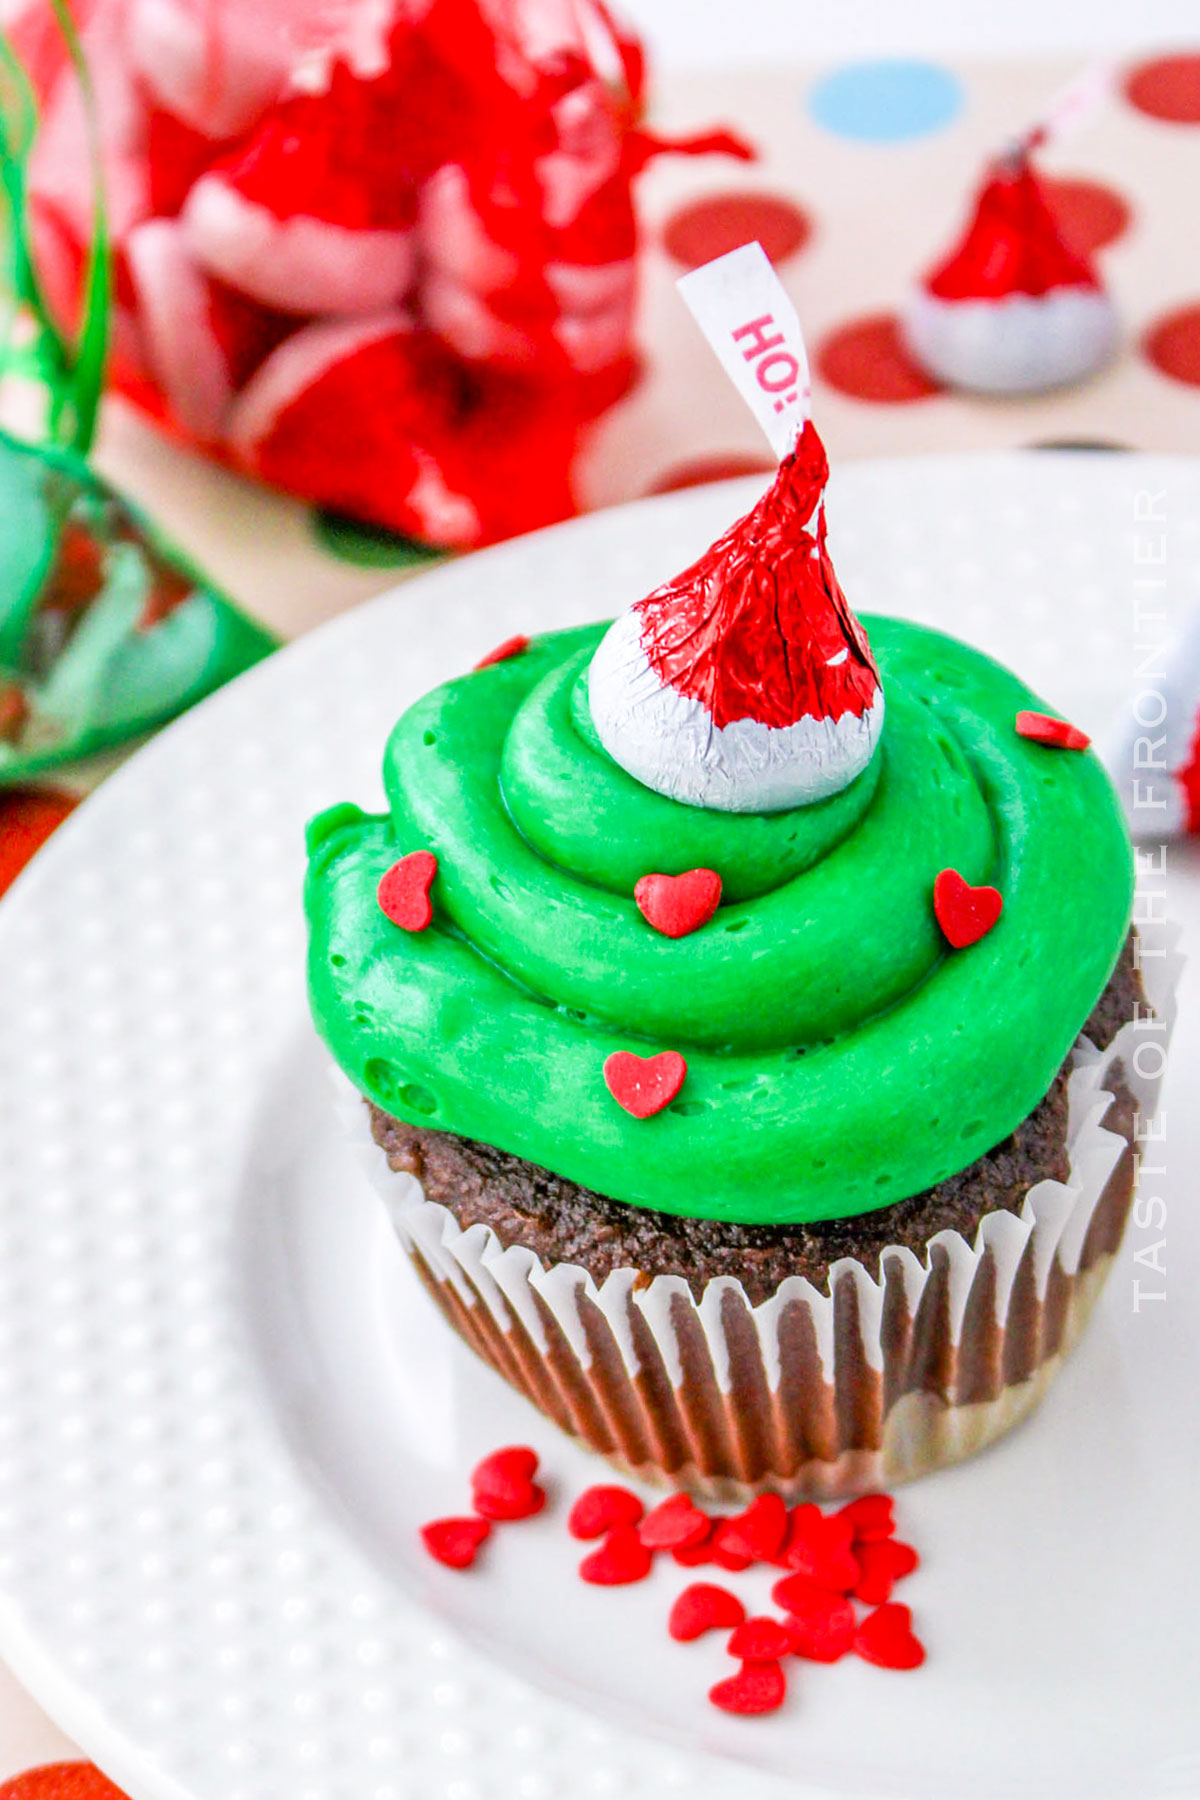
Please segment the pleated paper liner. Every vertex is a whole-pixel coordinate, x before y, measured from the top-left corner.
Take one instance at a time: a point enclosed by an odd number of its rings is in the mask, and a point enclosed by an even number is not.
[[[877,1275],[850,1257],[832,1265],[824,1292],[802,1277],[787,1278],[771,1298],[753,1307],[736,1279],[714,1278],[697,1304],[682,1278],[662,1275],[641,1286],[635,1269],[616,1270],[599,1287],[582,1268],[565,1263],[548,1268],[524,1247],[503,1248],[488,1226],[460,1227],[446,1207],[427,1201],[416,1178],[394,1172],[371,1136],[367,1108],[340,1076],[343,1119],[417,1272],[449,1322],[481,1357],[566,1431],[626,1471],[730,1502],[770,1488],[789,1496],[838,1497],[890,1485],[959,1460],[992,1442],[1032,1410],[1082,1332],[1116,1255],[1134,1194],[1137,1142],[1155,1115],[1181,964],[1172,927],[1140,925],[1142,977],[1153,1016],[1127,1024],[1103,1053],[1081,1036],[1069,1081],[1069,1178],[1033,1186],[1018,1214],[999,1209],[982,1218],[973,1244],[951,1229],[933,1237],[923,1260],[900,1245],[883,1250]]]

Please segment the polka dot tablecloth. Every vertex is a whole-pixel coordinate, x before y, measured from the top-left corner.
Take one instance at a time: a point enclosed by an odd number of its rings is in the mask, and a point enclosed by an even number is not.
[[[1195,218],[1200,181],[1200,51],[1180,50],[1127,65],[1111,102],[1045,159],[1065,233],[1080,246],[1098,250],[1126,328],[1121,354],[1105,372],[1074,390],[1018,401],[972,399],[943,392],[905,359],[895,320],[908,283],[953,237],[988,153],[1034,119],[1078,63],[1048,61],[949,67],[918,60],[870,60],[835,68],[688,76],[659,83],[656,125],[686,133],[718,119],[745,133],[761,151],[756,165],[663,159],[642,180],[641,201],[646,224],[641,381],[596,428],[580,465],[581,501],[592,508],[770,466],[763,440],[673,292],[679,273],[754,236],[762,242],[795,300],[812,352],[816,413],[833,459],[937,450],[1078,444],[1194,452],[1200,439],[1200,259]],[[311,514],[162,442],[125,408],[110,406],[96,459],[250,610],[290,637],[377,591],[426,559],[422,551]],[[121,1800],[113,1786],[89,1766],[0,1669],[0,1800]],[[94,769],[50,793],[0,795],[0,889],[70,808],[73,795],[103,772]]]

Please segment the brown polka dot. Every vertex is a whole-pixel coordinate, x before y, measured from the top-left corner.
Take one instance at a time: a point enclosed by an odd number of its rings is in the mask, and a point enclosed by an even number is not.
[[[686,268],[695,268],[750,241],[758,240],[772,263],[780,263],[800,250],[812,235],[812,222],[797,204],[780,196],[753,192],[734,192],[709,196],[681,207],[664,224],[661,237],[669,256]]]
[[[1200,387],[1200,303],[1195,303],[1164,316],[1148,329],[1142,341],[1143,353],[1161,373],[1184,384]]]
[[[1080,255],[1086,256],[1119,238],[1128,227],[1132,214],[1131,204],[1115,190],[1101,183],[1087,179],[1046,179],[1044,185],[1048,201],[1068,248]]]
[[[911,359],[903,343],[897,318],[889,313],[856,319],[828,333],[817,348],[816,369],[829,385],[852,398],[886,404],[897,404],[925,399],[942,391]]]
[[[97,1769],[89,1763],[73,1761],[48,1765],[25,1772],[0,1785],[0,1800],[125,1800],[125,1796]]]
[[[675,466],[659,476],[646,491],[651,494],[666,493],[704,485],[716,481],[753,474],[772,473],[777,465],[767,458],[751,454],[734,452],[698,458]]]
[[[1183,124],[1200,124],[1200,54],[1191,53],[1164,57],[1141,64],[1128,74],[1125,81],[1125,94],[1130,103],[1140,111],[1159,120]]]

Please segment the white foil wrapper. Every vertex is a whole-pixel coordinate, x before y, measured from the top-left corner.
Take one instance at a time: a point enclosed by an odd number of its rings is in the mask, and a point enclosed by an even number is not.
[[[1155,1113],[1182,962],[1173,926],[1140,925],[1142,978],[1153,1017],[1127,1024],[1103,1053],[1081,1036],[1069,1081],[1069,1178],[1032,1187],[1019,1213],[998,1210],[983,1217],[972,1244],[952,1229],[936,1234],[922,1258],[900,1245],[882,1251],[878,1274],[849,1257],[833,1264],[823,1289],[792,1276],[756,1307],[736,1279],[714,1278],[697,1304],[683,1279],[618,1269],[599,1286],[577,1265],[544,1266],[529,1249],[503,1246],[484,1224],[463,1230],[445,1207],[428,1201],[415,1177],[394,1172],[370,1134],[368,1111],[356,1091],[339,1075],[342,1117],[410,1259],[444,1314],[477,1353],[567,1431],[629,1472],[729,1501],[770,1489],[792,1496],[839,1497],[902,1481],[982,1449],[1032,1410],[1081,1333],[1115,1256],[1133,1196],[1136,1137]],[[1122,1084],[1133,1097],[1133,1109],[1113,1096]]]

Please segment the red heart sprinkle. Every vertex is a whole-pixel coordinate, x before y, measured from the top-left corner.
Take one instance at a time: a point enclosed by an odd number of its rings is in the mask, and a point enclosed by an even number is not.
[[[714,1540],[714,1547],[734,1556],[745,1558],[747,1563],[771,1560],[781,1552],[789,1530],[789,1515],[785,1502],[776,1494],[769,1493],[757,1497],[742,1514],[728,1518],[719,1525]]]
[[[1091,741],[1089,736],[1066,721],[1035,711],[1019,711],[1016,716],[1016,729],[1018,734],[1028,739],[1053,747],[1076,751],[1087,750]]]
[[[693,1544],[673,1548],[671,1553],[675,1562],[681,1567],[692,1568],[700,1566],[713,1561],[710,1536],[707,1535]]]
[[[405,855],[385,873],[378,884],[377,898],[380,908],[392,923],[408,931],[417,932],[424,930],[430,923],[433,915],[428,893],[438,869],[437,857],[429,850],[418,850]]]
[[[420,1528],[420,1535],[427,1551],[438,1562],[455,1569],[464,1569],[471,1566],[480,1547],[490,1534],[491,1527],[487,1520],[479,1517],[452,1517],[433,1521]]]
[[[503,641],[474,665],[476,671],[507,660],[522,653],[529,647],[530,640],[527,635],[517,634]]]
[[[852,1647],[860,1657],[880,1667],[903,1670],[917,1668],[925,1659],[925,1650],[911,1630],[911,1611],[907,1606],[895,1603],[882,1605],[867,1617],[858,1628]]]
[[[471,1474],[472,1499],[476,1510],[486,1518],[495,1521],[515,1521],[534,1515],[544,1507],[546,1496],[544,1490],[532,1481],[539,1465],[536,1453],[526,1445],[502,1448],[482,1460]]]
[[[819,1586],[841,1593],[850,1593],[858,1583],[860,1573],[857,1561],[851,1550],[853,1528],[850,1521],[837,1515],[826,1518],[814,1504],[795,1508],[792,1517],[791,1540],[784,1556],[786,1566],[808,1577]]]
[[[856,1616],[851,1602],[843,1596],[818,1587],[805,1576],[793,1575],[775,1583],[771,1597],[790,1614],[787,1622],[793,1653],[809,1660],[835,1663],[852,1648],[856,1628]]]
[[[679,1550],[698,1545],[709,1537],[713,1521],[684,1493],[676,1493],[658,1505],[641,1521],[640,1534],[643,1543],[649,1548]]]
[[[854,1590],[855,1597],[867,1604],[878,1605],[889,1601],[895,1581],[911,1573],[919,1564],[917,1553],[908,1545],[892,1539],[858,1545],[855,1552],[861,1571],[860,1581]]]
[[[998,890],[989,886],[972,887],[955,869],[944,869],[936,876],[933,892],[934,908],[938,923],[950,944],[957,949],[967,947],[982,938],[994,927],[1003,910],[1003,899]]]
[[[679,1092],[687,1073],[686,1061],[682,1055],[673,1051],[664,1051],[646,1058],[624,1051],[611,1054],[603,1065],[604,1080],[612,1096],[622,1108],[636,1118],[645,1119],[663,1110]]]
[[[599,1548],[583,1559],[579,1567],[579,1574],[584,1581],[598,1585],[621,1585],[639,1581],[649,1574],[653,1561],[653,1553],[643,1542],[636,1528],[622,1525],[614,1527],[608,1534]]]
[[[890,1496],[881,1493],[861,1496],[842,1507],[837,1516],[851,1520],[854,1542],[859,1543],[875,1542],[892,1536],[895,1530],[894,1503]]]
[[[768,1615],[749,1619],[738,1625],[729,1638],[727,1648],[730,1655],[744,1662],[774,1662],[792,1652],[792,1640],[787,1627]]]
[[[744,1664],[737,1674],[718,1683],[709,1690],[709,1700],[720,1709],[733,1714],[752,1715],[774,1711],[781,1705],[786,1694],[786,1680],[779,1662],[752,1662]]]
[[[588,1487],[577,1499],[568,1514],[567,1527],[571,1535],[580,1540],[596,1539],[616,1525],[636,1526],[643,1517],[644,1507],[640,1498],[630,1490],[618,1485]]]
[[[674,1640],[682,1642],[692,1641],[712,1629],[721,1629],[740,1626],[745,1618],[745,1609],[741,1601],[727,1590],[715,1584],[693,1583],[682,1591],[673,1604],[668,1619],[668,1632]]]
[[[735,1549],[726,1548],[721,1539],[723,1522],[718,1524],[708,1546],[709,1560],[729,1572],[740,1572],[750,1567],[753,1559],[747,1555]]]
[[[657,931],[673,939],[689,935],[711,919],[720,903],[722,887],[721,877],[711,869],[697,868],[677,876],[655,873],[645,875],[637,881],[634,891],[635,901],[644,918]]]

